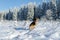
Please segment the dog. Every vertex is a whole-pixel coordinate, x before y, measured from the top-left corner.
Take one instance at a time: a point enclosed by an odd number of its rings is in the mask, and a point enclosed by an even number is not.
[[[32,30],[35,28],[36,23],[34,22],[33,22],[29,25],[29,29]]]
[[[29,25],[29,29],[32,30],[34,29],[38,20],[38,18],[34,18],[32,23]]]

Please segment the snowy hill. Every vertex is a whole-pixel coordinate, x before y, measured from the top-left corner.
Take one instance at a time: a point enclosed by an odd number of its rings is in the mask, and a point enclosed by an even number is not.
[[[30,25],[31,21],[18,21],[20,22],[12,21],[5,21],[3,22],[4,21],[0,22],[0,39],[7,40],[60,40],[60,22],[58,21],[39,21],[36,26],[35,29],[34,29],[31,31],[29,31],[29,23]],[[7,37],[9,38],[6,38]]]

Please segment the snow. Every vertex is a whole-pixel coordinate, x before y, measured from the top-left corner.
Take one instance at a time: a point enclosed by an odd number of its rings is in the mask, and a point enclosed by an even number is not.
[[[15,21],[1,21],[0,24],[0,40],[2,39],[3,40],[60,40],[60,22],[58,21],[41,21],[37,22],[37,24],[34,29],[30,31],[29,28],[29,24],[33,21],[17,21],[19,22]]]

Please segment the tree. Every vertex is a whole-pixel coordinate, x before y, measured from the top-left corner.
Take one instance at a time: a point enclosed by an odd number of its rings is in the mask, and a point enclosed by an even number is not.
[[[50,8],[53,13],[52,14],[53,20],[56,20],[57,18],[56,13],[56,9],[55,5],[51,2],[50,1],[49,10]]]
[[[57,19],[60,19],[60,0],[57,0],[56,4],[57,6]]]
[[[9,9],[9,13],[6,14],[6,20],[13,20],[13,14]]]
[[[21,8],[17,14],[18,21],[19,20],[27,20],[28,8],[24,7],[23,9]]]

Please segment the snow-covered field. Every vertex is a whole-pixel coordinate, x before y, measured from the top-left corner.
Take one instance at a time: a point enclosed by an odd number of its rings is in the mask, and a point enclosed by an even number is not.
[[[0,40],[60,40],[60,22],[58,21],[41,21],[37,22],[37,24],[35,28],[36,29],[34,29],[30,31],[29,28],[29,23],[30,25],[31,21],[17,21],[19,22],[15,21],[0,21]]]

